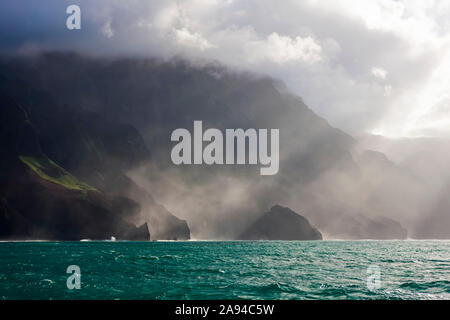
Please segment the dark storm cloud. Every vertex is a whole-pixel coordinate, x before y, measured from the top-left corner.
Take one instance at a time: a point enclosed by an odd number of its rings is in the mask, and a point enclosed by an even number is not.
[[[111,0],[89,1],[66,1],[46,0],[37,2],[5,0],[0,5],[1,51],[27,53],[50,49],[72,49],[96,55],[131,55],[168,57],[182,55],[193,60],[215,60],[231,67],[264,73],[284,80],[290,89],[303,98],[312,109],[335,125],[352,133],[370,131],[390,135],[419,135],[432,132],[436,135],[448,135],[448,126],[439,119],[429,119],[435,105],[441,110],[449,108],[445,89],[450,82],[446,70],[449,59],[449,4],[445,1],[402,1],[378,0],[363,4],[359,1],[345,0],[329,2],[311,0],[305,1],[285,1],[281,4],[275,1],[204,1],[196,0],[174,1],[125,1]],[[65,28],[66,7],[71,4],[79,4],[82,10],[82,30],[70,31]],[[423,116],[427,116],[426,127],[421,126]]]

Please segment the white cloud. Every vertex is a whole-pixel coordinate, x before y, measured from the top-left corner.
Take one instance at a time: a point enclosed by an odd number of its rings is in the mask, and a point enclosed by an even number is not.
[[[114,35],[114,31],[112,27],[112,22],[111,20],[107,20],[102,26],[101,28],[101,32],[104,36],[108,38],[112,38]]]
[[[190,31],[185,28],[180,28],[182,29],[173,29],[177,43],[181,45],[196,48],[201,51],[214,47],[212,44],[211,44],[197,32],[193,33],[189,32]]]
[[[438,81],[430,82],[430,76],[439,65],[444,46],[449,40],[449,28],[444,26],[443,6],[448,7],[441,1],[405,1],[377,0],[363,3],[358,0],[340,0],[325,4],[321,1],[310,0],[305,2],[287,1],[281,5],[273,1],[226,2],[187,0],[175,2],[168,2],[152,10],[147,20],[157,27],[152,32],[160,36],[166,48],[161,50],[164,54],[182,52],[192,58],[196,57],[217,60],[231,66],[269,74],[282,79],[318,113],[335,125],[353,133],[372,130],[387,134],[409,135],[418,120],[408,120],[409,129],[405,129],[404,118],[413,119],[424,110],[419,101],[431,99],[428,87],[436,88],[441,86]],[[171,32],[175,34],[174,41],[164,36]],[[374,77],[384,83],[373,83]]]
[[[318,62],[321,58],[321,48],[312,37],[307,37],[303,38],[298,36],[293,39],[287,36],[281,36],[274,32],[267,37],[266,43],[267,49],[266,47],[267,56],[275,62],[279,63],[283,63],[291,61],[301,60],[309,63]]]
[[[443,136],[450,137],[450,94],[448,90],[450,86],[450,75],[447,70],[450,70],[450,50],[442,51],[447,53],[440,59],[428,77],[423,81],[418,81],[416,85],[400,94],[390,101],[389,107],[384,115],[379,121],[373,131],[376,133],[394,137],[403,136],[413,137],[422,136]]]
[[[380,67],[372,67],[371,71],[372,75],[376,77],[377,78],[381,79],[385,79],[387,75],[388,72],[384,69]]]
[[[100,40],[97,32],[88,39],[88,28],[84,28],[85,44],[76,43],[82,50],[99,54],[146,54],[164,56],[182,54],[192,59],[208,59],[218,61],[229,66],[264,73],[284,80],[290,89],[302,97],[313,110],[327,119],[331,124],[353,133],[369,131],[392,135],[414,135],[431,133],[450,136],[450,126],[441,125],[450,115],[441,111],[447,109],[450,61],[450,0],[337,0],[333,1],[307,0],[303,1],[287,0],[282,2],[270,0],[229,1],[207,0],[147,1],[98,0],[81,2],[85,26],[94,25],[103,33]],[[52,47],[74,48],[75,43],[64,34],[64,39],[56,39]],[[33,43],[36,48],[52,46],[50,39],[43,43],[36,39],[28,39],[20,47]]]

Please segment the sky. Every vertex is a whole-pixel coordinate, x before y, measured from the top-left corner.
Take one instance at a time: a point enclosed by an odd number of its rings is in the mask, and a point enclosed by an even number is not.
[[[0,6],[0,52],[11,54],[32,54],[48,50],[75,50],[85,54],[123,56],[154,56],[166,58],[181,56],[196,62],[215,61],[235,69],[256,72],[283,80],[291,91],[302,98],[308,106],[334,126],[356,135],[371,133],[394,137],[417,137],[421,136],[450,137],[450,13],[450,0],[424,0],[395,1],[391,0],[336,0],[330,1],[306,0],[302,1],[248,0],[181,0],[177,1],[113,0],[42,0],[38,1],[16,0],[2,0]],[[67,30],[66,25],[66,8],[73,3],[81,7],[81,30]]]

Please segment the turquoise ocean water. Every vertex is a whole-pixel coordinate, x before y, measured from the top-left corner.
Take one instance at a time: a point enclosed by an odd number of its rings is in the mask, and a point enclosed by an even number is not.
[[[266,241],[248,242],[244,241],[204,242],[98,242],[0,242],[0,299],[450,299],[450,241],[310,241],[300,242]],[[66,272],[68,265],[79,265],[81,273],[81,289],[68,289],[66,283],[69,276]],[[380,281],[374,283],[372,270],[379,270]],[[378,284],[369,290],[367,282]]]

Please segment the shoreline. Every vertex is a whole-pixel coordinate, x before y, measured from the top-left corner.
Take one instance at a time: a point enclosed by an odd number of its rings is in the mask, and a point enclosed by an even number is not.
[[[180,240],[153,240],[145,241],[123,240],[84,240],[86,239],[78,240],[54,240],[36,239],[31,240],[0,240],[0,243],[37,243],[41,242],[50,243],[79,243],[127,243],[150,243],[157,242],[172,243],[195,242],[284,242],[288,243],[303,242],[391,242],[396,241],[409,242],[422,242],[433,241],[437,242],[440,241],[445,242],[450,241],[450,239],[335,239],[313,240],[239,240],[209,239],[202,239]]]

